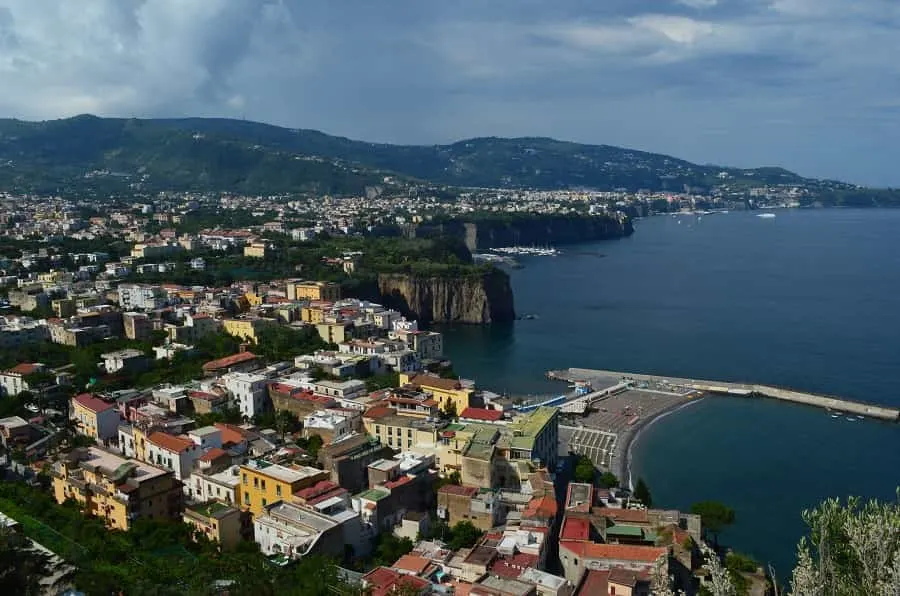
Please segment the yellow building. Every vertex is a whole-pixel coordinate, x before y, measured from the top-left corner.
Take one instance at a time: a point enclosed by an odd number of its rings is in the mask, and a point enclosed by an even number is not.
[[[241,540],[241,512],[238,510],[213,500],[212,502],[186,507],[182,518],[185,523],[192,526],[199,532],[211,540],[218,542],[223,550],[233,550]]]
[[[244,296],[252,307],[260,306],[263,302],[263,297],[253,292],[246,292]]]
[[[87,514],[102,518],[111,529],[129,530],[135,518],[160,519],[180,519],[182,510],[183,498],[182,485],[174,476],[172,472],[120,456],[96,447],[77,449],[62,455],[53,465],[51,473],[55,499],[61,504],[70,499],[77,501]]]
[[[445,379],[430,374],[400,373],[400,386],[410,386],[429,394],[438,402],[438,406],[443,410],[447,411],[448,405],[452,403],[457,414],[468,408],[475,391],[474,387],[463,385],[458,379]]]
[[[240,489],[242,507],[255,515],[260,514],[266,506],[279,501],[290,501],[294,493],[302,489],[307,488],[322,480],[327,480],[329,476],[328,472],[307,466],[284,466],[257,459],[240,466],[241,482]]]
[[[254,318],[248,318],[246,319],[225,319],[223,322],[223,329],[227,334],[250,341],[254,343],[258,343],[258,334],[261,329],[268,325],[272,325],[276,324],[273,320]]]
[[[244,247],[244,257],[259,258],[265,258],[266,254],[266,247],[265,243],[261,242],[254,242],[249,244]]]
[[[316,329],[320,336],[325,342],[339,344],[353,338],[352,332],[353,328],[352,323],[343,321],[341,322],[324,322],[316,324]]]
[[[318,324],[324,322],[326,314],[324,310],[318,307],[310,306],[304,306],[301,310],[301,320],[307,323]]]
[[[78,433],[92,438],[101,442],[116,438],[118,434],[118,427],[120,420],[119,412],[114,405],[97,398],[90,394],[81,394],[71,398],[70,416]]]
[[[385,406],[376,406],[366,411],[363,416],[363,424],[367,434],[378,439],[381,444],[397,449],[409,450],[418,445],[434,446],[438,443],[441,424],[414,417],[400,415],[390,408]]]
[[[287,298],[290,300],[309,300],[334,302],[340,300],[340,285],[334,282],[314,281],[293,281],[287,283]]]

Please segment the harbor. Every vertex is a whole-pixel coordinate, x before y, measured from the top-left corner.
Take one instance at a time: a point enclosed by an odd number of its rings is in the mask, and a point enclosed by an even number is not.
[[[762,397],[823,408],[834,418],[855,422],[864,418],[898,422],[900,413],[898,409],[830,396],[819,395],[765,385],[691,379],[617,371],[572,368],[565,370],[547,372],[548,378],[568,382],[573,391],[537,404],[522,406],[522,410],[544,405],[559,407],[565,419],[560,426],[560,442],[562,451],[588,456],[600,469],[614,472],[626,484],[632,484],[630,468],[631,448],[643,429],[667,415],[712,395],[727,395],[746,398]]]
[[[698,391],[707,394],[729,395],[744,397],[763,397],[823,408],[832,412],[850,414],[863,417],[895,422],[900,420],[900,409],[852,400],[760,384],[753,384],[680,378],[628,372],[571,368],[563,371],[550,371],[546,374],[550,378],[575,383],[589,383],[595,388],[594,382],[599,382],[601,387],[611,379],[615,381],[614,385],[606,385],[611,389],[616,387],[637,388],[653,386],[677,392],[690,391]],[[575,398],[559,406],[575,411],[585,411],[604,397],[603,391],[595,391],[587,395]]]

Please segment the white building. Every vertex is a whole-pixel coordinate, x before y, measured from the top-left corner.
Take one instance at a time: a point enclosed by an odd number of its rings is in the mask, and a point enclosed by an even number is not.
[[[349,400],[358,397],[367,393],[365,382],[358,380],[334,381],[323,380],[313,384],[313,391],[318,394],[333,397],[339,400]]]
[[[205,452],[214,448],[222,448],[222,431],[218,428],[214,426],[207,426],[187,432],[187,437]]]
[[[242,415],[248,419],[268,409],[267,378],[258,374],[234,372],[222,375],[221,380],[228,391],[233,395],[235,403]]]
[[[267,507],[261,514],[254,517],[254,539],[260,546],[261,552],[267,556],[282,555],[290,559],[298,559],[311,554],[326,554],[334,551],[334,543],[343,548],[342,533],[338,523],[328,516],[309,509],[282,502],[277,502]]]
[[[120,308],[125,311],[134,310],[139,310],[148,311],[158,309],[165,305],[166,297],[165,293],[160,287],[144,284],[121,284],[117,287]]]
[[[229,505],[234,505],[237,501],[237,491],[240,484],[240,466],[233,465],[217,473],[210,474],[198,469],[194,470],[186,484],[186,491],[191,498],[199,502],[217,501]]]
[[[131,369],[144,364],[145,357],[142,351],[134,349],[125,349],[114,352],[100,354],[104,362],[104,368],[106,372],[112,374],[127,369]]]
[[[178,480],[185,480],[190,476],[195,460],[200,457],[203,453],[199,446],[190,439],[171,435],[158,431],[148,436],[146,442],[146,462],[154,465],[168,469],[173,471],[175,476]]]
[[[36,343],[50,339],[50,331],[45,320],[35,320],[25,317],[0,317],[0,349],[14,349],[20,346],[32,343]]]
[[[0,396],[15,396],[30,389],[26,381],[26,377],[34,373],[43,372],[46,367],[40,363],[21,363],[12,368],[0,373]]]
[[[350,435],[353,431],[353,422],[350,416],[344,415],[323,410],[312,413],[303,419],[303,429],[305,436],[316,434],[329,438],[329,442],[336,442]]]

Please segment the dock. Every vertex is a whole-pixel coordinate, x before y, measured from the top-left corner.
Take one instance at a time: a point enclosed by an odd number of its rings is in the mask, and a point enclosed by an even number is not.
[[[894,422],[900,420],[900,409],[836,397],[759,384],[753,384],[681,378],[628,372],[573,368],[561,371],[551,371],[546,374],[550,378],[571,382],[595,379],[618,380],[610,389],[620,389],[623,385],[632,386],[643,384],[650,384],[660,387],[702,392],[708,394],[720,394],[744,397],[763,397],[800,404],[814,406],[837,412]],[[561,406],[569,411],[583,411],[592,405],[595,400],[600,400],[609,395],[609,391],[596,391],[591,394],[579,397]]]

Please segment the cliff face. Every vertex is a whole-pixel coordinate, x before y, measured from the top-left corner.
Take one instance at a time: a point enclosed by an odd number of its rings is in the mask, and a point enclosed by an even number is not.
[[[465,240],[470,250],[507,246],[557,245],[618,238],[630,235],[634,231],[630,219],[626,217],[600,216],[544,216],[506,220],[501,219],[493,220],[489,219],[466,224]]]
[[[455,278],[449,277],[428,277],[411,274],[379,274],[378,279],[378,289],[383,303],[417,319],[423,323],[433,322],[483,324],[495,322],[508,322],[514,320],[515,316],[512,292],[507,274],[498,268],[481,275]]]

